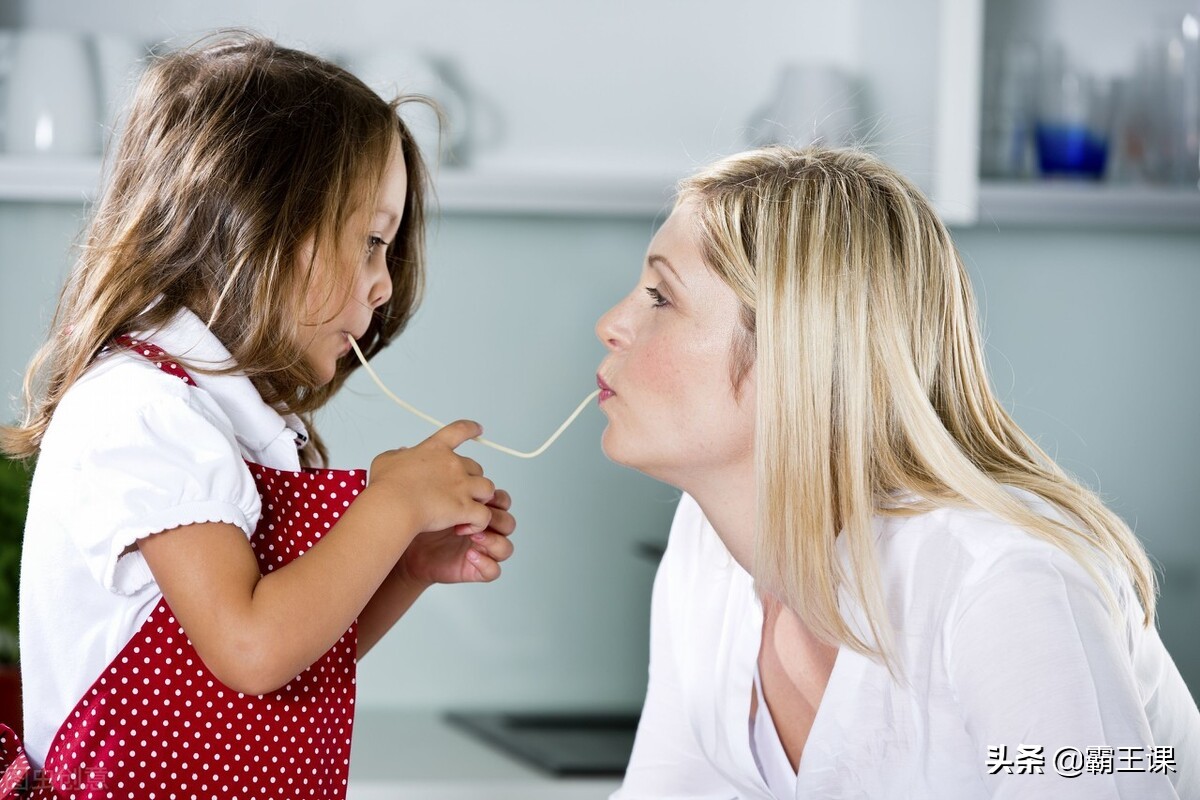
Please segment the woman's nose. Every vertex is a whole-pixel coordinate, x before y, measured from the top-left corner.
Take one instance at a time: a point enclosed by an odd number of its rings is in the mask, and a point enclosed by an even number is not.
[[[622,309],[624,305],[624,300],[611,308],[598,319],[595,329],[596,335],[608,349],[615,350],[627,342],[628,338],[628,330],[622,314]]]

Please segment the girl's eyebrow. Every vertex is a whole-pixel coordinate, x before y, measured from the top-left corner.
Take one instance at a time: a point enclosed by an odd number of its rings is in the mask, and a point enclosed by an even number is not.
[[[647,257],[648,266],[655,267],[659,263],[668,270],[680,284],[686,287],[686,282],[682,280],[679,274],[664,256],[657,254],[652,254]]]

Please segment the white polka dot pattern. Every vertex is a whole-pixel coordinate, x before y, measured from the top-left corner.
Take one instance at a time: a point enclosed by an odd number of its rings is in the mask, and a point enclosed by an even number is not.
[[[0,797],[4,800],[20,800],[27,795],[31,767],[21,742],[15,731],[7,725],[0,723],[0,768],[4,769],[0,777]]]
[[[44,766],[44,777],[32,796],[96,800],[100,798],[183,800],[218,798],[345,798],[355,697],[356,626],[352,626],[326,654],[277,692],[253,697],[223,686],[201,661],[164,599],[78,704],[58,732]],[[365,471],[315,470],[289,472],[248,463],[262,498],[262,516],[251,542],[264,575],[302,555],[331,527],[365,486]],[[153,345],[122,337],[117,343],[149,357],[165,371],[193,383],[187,373]]]

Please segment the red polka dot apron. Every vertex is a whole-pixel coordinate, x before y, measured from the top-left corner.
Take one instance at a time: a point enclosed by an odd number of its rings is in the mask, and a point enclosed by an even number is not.
[[[12,731],[0,725],[0,798],[136,799],[287,798],[342,798],[346,796],[355,693],[357,629],[353,625],[326,654],[277,692],[253,697],[231,690],[216,679],[202,662],[164,599],[72,710],[55,737],[42,770],[33,771]],[[365,485],[366,471],[314,470],[284,471],[247,462],[262,499],[262,516],[251,542],[263,574],[298,558],[332,526]],[[121,337],[117,343],[153,360],[162,370],[195,385],[190,376],[154,345]]]

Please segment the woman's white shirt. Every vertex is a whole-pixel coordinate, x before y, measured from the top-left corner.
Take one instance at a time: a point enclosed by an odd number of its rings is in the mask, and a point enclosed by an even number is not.
[[[769,707],[762,692],[760,671],[756,666],[753,677],[756,711],[753,719],[750,723],[750,745],[757,769],[774,797],[794,797],[797,777],[784,748]]]
[[[834,799],[981,798],[1189,800],[1200,797],[1200,713],[1154,629],[1141,626],[1141,610],[1129,582],[1111,578],[1121,617],[1115,620],[1093,578],[1063,551],[985,513],[956,508],[876,521],[884,601],[897,633],[895,648],[907,680],[899,684],[880,663],[841,647],[802,755],[792,795],[773,794],[756,763],[748,720],[763,619],[751,576],[734,561],[693,499],[683,495],[653,590],[648,692],[631,760],[616,800],[684,798],[781,800],[785,797]],[[1101,754],[1099,774],[1060,777],[1054,757],[1069,747],[1086,759],[1090,748],[1113,747],[1114,769],[1106,775]],[[861,634],[866,628],[860,609],[843,594],[848,622]],[[1155,747],[1173,747],[1173,765],[1150,773],[1149,758],[1169,756]],[[1121,756],[1141,754],[1141,771],[1121,772]]]
[[[245,460],[280,469],[299,470],[298,443],[306,442],[307,432],[295,416],[284,417],[264,402],[249,379],[239,375],[206,375],[190,369],[196,388],[161,370],[143,356],[119,350],[101,357],[63,396],[43,439],[32,486],[22,554],[19,614],[23,691],[25,748],[34,765],[40,765],[67,714],[155,608],[162,595],[135,542],[149,535],[196,522],[224,522],[238,526],[250,538],[260,517],[260,499]],[[230,355],[199,318],[184,309],[159,331],[139,335],[189,364],[212,367],[230,364]]]

